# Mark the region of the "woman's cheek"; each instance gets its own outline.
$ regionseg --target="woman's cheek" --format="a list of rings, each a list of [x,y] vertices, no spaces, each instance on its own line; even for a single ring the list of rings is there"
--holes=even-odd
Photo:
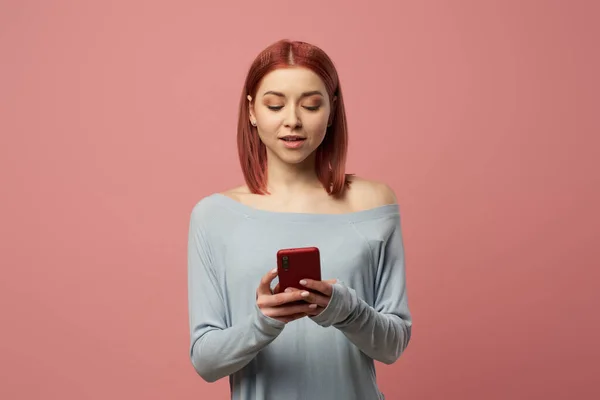
[[[277,128],[280,124],[280,118],[276,116],[272,115],[267,115],[262,118],[264,128],[269,131],[276,130]]]

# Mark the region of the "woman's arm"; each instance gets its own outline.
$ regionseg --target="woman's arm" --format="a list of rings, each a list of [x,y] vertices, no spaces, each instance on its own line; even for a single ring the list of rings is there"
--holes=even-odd
[[[207,214],[197,206],[192,213],[188,241],[188,293],[190,336],[190,359],[197,373],[206,381],[213,382],[237,371],[249,363],[259,351],[275,339],[284,328],[285,323],[264,315],[257,306],[245,320],[233,326],[227,326],[226,319],[227,312],[224,297],[225,288],[221,285],[214,270],[210,244],[202,225],[202,215]]]
[[[358,296],[355,290],[340,282],[331,285],[331,296],[328,306],[319,314],[311,319],[323,327],[332,326],[342,331],[348,339],[370,357],[384,363],[389,364],[395,362],[407,347],[411,336],[412,320],[408,306],[403,246],[398,218],[395,227],[382,247],[380,253],[375,285],[375,301],[373,307]]]
[[[353,344],[370,357],[387,364],[395,362],[407,347],[411,336],[412,321],[407,301],[407,296],[403,245],[401,235],[399,217],[396,215],[394,227],[380,250],[375,286],[375,301],[373,307],[360,298],[353,289],[340,282],[330,285],[331,293],[329,303],[321,313],[311,319],[320,325],[325,327],[332,326],[340,330]],[[318,281],[311,283],[318,286]]]

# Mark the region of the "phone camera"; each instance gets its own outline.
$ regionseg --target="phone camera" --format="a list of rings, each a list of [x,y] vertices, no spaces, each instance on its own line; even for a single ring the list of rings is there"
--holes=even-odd
[[[283,268],[286,272],[289,268],[289,265],[288,256],[283,256],[282,259]]]

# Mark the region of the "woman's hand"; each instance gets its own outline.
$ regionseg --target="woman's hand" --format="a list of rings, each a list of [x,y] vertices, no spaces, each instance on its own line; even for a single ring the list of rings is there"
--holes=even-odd
[[[301,296],[304,301],[317,306],[316,310],[310,314],[312,315],[319,315],[328,304],[333,293],[333,289],[332,285],[338,281],[334,279],[332,280],[318,281],[310,279],[304,279],[300,281],[301,285],[311,290],[311,292],[301,291]]]
[[[264,315],[277,320],[287,323],[308,315],[317,315],[320,311],[317,304],[310,304],[305,301],[307,293],[310,297],[310,295],[307,291],[295,290],[291,290],[280,293],[277,286],[273,292],[270,286],[272,281],[277,275],[277,270],[275,269],[264,275],[256,291],[256,304]]]

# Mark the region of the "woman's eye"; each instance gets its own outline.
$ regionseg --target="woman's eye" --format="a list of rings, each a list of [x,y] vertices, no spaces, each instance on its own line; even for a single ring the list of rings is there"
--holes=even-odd
[[[321,107],[319,106],[303,106],[306,110],[312,111],[316,111]],[[267,108],[273,111],[278,111],[282,109],[284,107],[282,106],[272,106],[268,105]]]

